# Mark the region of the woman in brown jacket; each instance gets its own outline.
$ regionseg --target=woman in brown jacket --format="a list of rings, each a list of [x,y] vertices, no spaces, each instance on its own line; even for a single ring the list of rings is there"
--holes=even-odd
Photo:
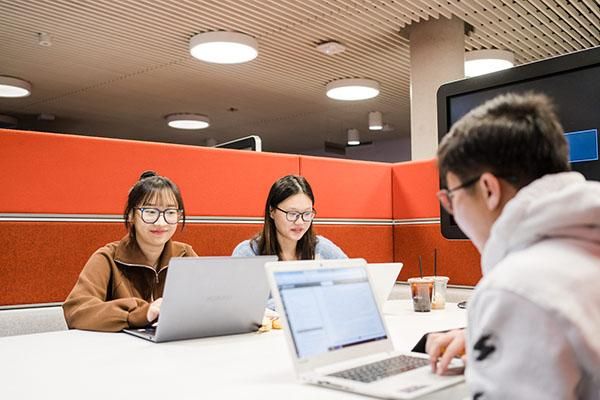
[[[119,331],[125,328],[137,328],[149,325],[158,318],[168,263],[172,257],[197,256],[191,246],[171,240],[179,222],[185,223],[185,214],[183,202],[179,189],[172,181],[151,171],[146,171],[141,175],[140,179],[130,190],[124,213],[125,225],[129,232],[123,239],[106,245],[95,252],[85,265],[74,287],[64,303],[63,308],[67,324],[71,328],[102,331]]]

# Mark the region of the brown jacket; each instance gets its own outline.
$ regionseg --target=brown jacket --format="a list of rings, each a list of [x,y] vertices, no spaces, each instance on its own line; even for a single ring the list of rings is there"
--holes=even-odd
[[[84,267],[74,287],[64,303],[63,308],[67,324],[71,328],[102,331],[119,331],[127,327],[135,328],[149,325],[146,316],[149,305],[153,300],[162,297],[169,262],[172,257],[180,257],[197,256],[191,246],[183,243],[172,241],[167,242],[159,260],[158,267],[152,267],[135,241],[127,236],[120,241],[110,243],[96,251],[90,258]]]

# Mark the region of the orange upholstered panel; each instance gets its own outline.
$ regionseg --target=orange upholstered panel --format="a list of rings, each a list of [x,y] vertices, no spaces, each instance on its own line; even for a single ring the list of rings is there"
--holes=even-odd
[[[390,164],[314,157],[300,156],[300,173],[307,178],[313,189],[315,197],[315,206],[318,212],[318,217],[327,218],[371,218],[392,219],[391,169]]]
[[[0,212],[15,213],[47,213],[120,214],[125,203],[127,192],[143,170],[151,169],[171,178],[180,186],[189,215],[259,216],[263,214],[264,202],[271,184],[280,176],[299,172],[299,160],[298,156],[230,150],[90,137],[9,130],[0,130],[0,148],[2,152],[0,159],[0,186],[4,188],[0,201]]]
[[[199,256],[230,256],[236,245],[242,241],[253,237],[262,229],[262,224],[189,224],[182,230],[178,230],[173,240],[189,243],[194,249]]]
[[[415,225],[398,225],[394,227],[394,260],[405,263],[399,278],[403,280],[419,275],[418,257],[422,256],[424,275],[433,275],[433,269],[434,249],[437,249],[437,274],[451,277],[449,284],[462,285],[475,285],[481,277],[480,262],[480,255],[470,241],[450,241],[442,237],[439,224],[419,224]]]
[[[328,238],[341,248],[349,257],[359,257],[371,262],[390,262],[393,258],[393,231],[392,226],[346,225],[314,225],[315,234]],[[252,238],[262,230],[262,224],[200,224],[187,225],[183,231],[179,231],[174,238],[193,245],[196,252],[201,256],[224,255],[230,255],[237,244],[244,240]]]
[[[393,233],[392,226],[349,225],[319,225],[315,227],[315,232],[331,240],[337,245],[351,258],[363,258],[370,262],[393,262]]]
[[[122,223],[32,222],[0,222],[0,228],[4,234],[0,237],[0,257],[1,275],[0,305],[28,304],[54,302],[61,302],[68,295],[85,263],[93,252],[107,243],[120,239],[126,232]],[[332,240],[353,257],[363,257],[372,262],[391,261],[393,254],[392,227],[368,226],[318,226],[316,231]],[[253,237],[262,227],[258,224],[187,224],[183,230],[179,230],[173,239],[191,244],[197,253],[202,256],[230,255],[236,245],[243,240]]]
[[[4,234],[0,238],[0,257],[1,275],[0,305],[27,304],[63,301],[70,291],[85,263],[93,252],[107,243],[118,240],[126,234],[123,223],[30,222],[0,222],[0,228]],[[233,224],[187,224],[184,229],[177,232],[173,239],[191,244],[197,253],[203,256],[230,255],[237,243],[252,236],[259,229],[259,225]]]
[[[70,291],[87,259],[97,249],[107,243],[117,240],[126,233],[122,224],[112,223],[70,223],[54,222],[50,223],[8,222],[0,222],[0,228],[4,234],[0,236],[0,262],[1,274],[0,305],[27,304],[63,301]]]
[[[290,173],[299,173],[307,177],[314,189],[318,216],[322,218],[373,219],[408,219],[438,217],[439,208],[435,195],[439,183],[434,161],[389,164],[204,148],[199,147],[8,130],[0,130],[1,167],[0,184],[5,189],[0,197],[0,213],[115,214],[121,213],[129,189],[143,170],[152,169],[173,179],[181,187],[188,215],[242,216],[262,216],[264,204],[270,186],[277,178]],[[54,302],[63,300],[71,289],[81,269],[91,254],[106,243],[120,239],[126,233],[122,223],[62,222],[0,222],[4,234],[0,239],[0,305]],[[331,225],[315,225],[316,232],[332,240],[351,257],[362,257],[371,262],[403,261],[405,265],[401,278],[418,274],[417,260],[420,254],[424,257],[425,266],[431,270],[433,248],[439,249],[439,273],[449,275],[453,284],[475,284],[479,278],[479,256],[470,242],[448,242],[440,236],[439,225]],[[178,231],[174,239],[191,244],[199,255],[229,255],[238,242],[254,236],[261,228],[261,224],[188,224],[183,231]]]
[[[439,217],[440,214],[439,205],[436,194],[439,189],[439,177],[435,160],[410,162],[394,164],[392,168],[393,180],[392,186],[393,194],[393,219],[399,219],[432,218]]]

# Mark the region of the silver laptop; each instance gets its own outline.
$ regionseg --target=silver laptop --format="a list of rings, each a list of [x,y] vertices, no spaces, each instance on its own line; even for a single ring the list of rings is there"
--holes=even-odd
[[[177,257],[170,259],[158,324],[154,327],[138,329],[126,329],[125,332],[157,343],[176,340],[252,332],[260,327],[269,295],[269,288],[264,270],[266,261],[277,261],[277,256],[258,256],[254,257]]]
[[[283,325],[286,338],[298,377],[304,382],[381,398],[398,399],[412,399],[464,381],[464,376],[438,376],[431,372],[427,356],[419,353],[403,353],[395,351],[370,284],[365,261],[361,259],[279,262],[266,264],[268,278]]]
[[[367,270],[375,296],[376,300],[380,307],[387,301],[403,266],[403,263],[369,263],[367,266]]]

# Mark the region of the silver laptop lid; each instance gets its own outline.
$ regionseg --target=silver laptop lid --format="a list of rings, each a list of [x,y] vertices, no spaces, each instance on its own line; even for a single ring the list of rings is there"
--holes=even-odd
[[[264,269],[265,262],[277,260],[276,256],[257,256],[255,257],[192,257],[172,258],[170,262],[156,335],[156,342],[242,333],[254,331],[260,326],[269,294],[269,288]]]
[[[310,371],[318,367],[386,351],[392,351],[393,347],[370,285],[365,260],[323,260],[267,264],[271,287],[280,313],[286,328],[286,337],[295,362],[296,369],[299,374]]]
[[[369,263],[367,266],[367,271],[378,303],[381,307],[389,297],[403,265],[402,263]]]

